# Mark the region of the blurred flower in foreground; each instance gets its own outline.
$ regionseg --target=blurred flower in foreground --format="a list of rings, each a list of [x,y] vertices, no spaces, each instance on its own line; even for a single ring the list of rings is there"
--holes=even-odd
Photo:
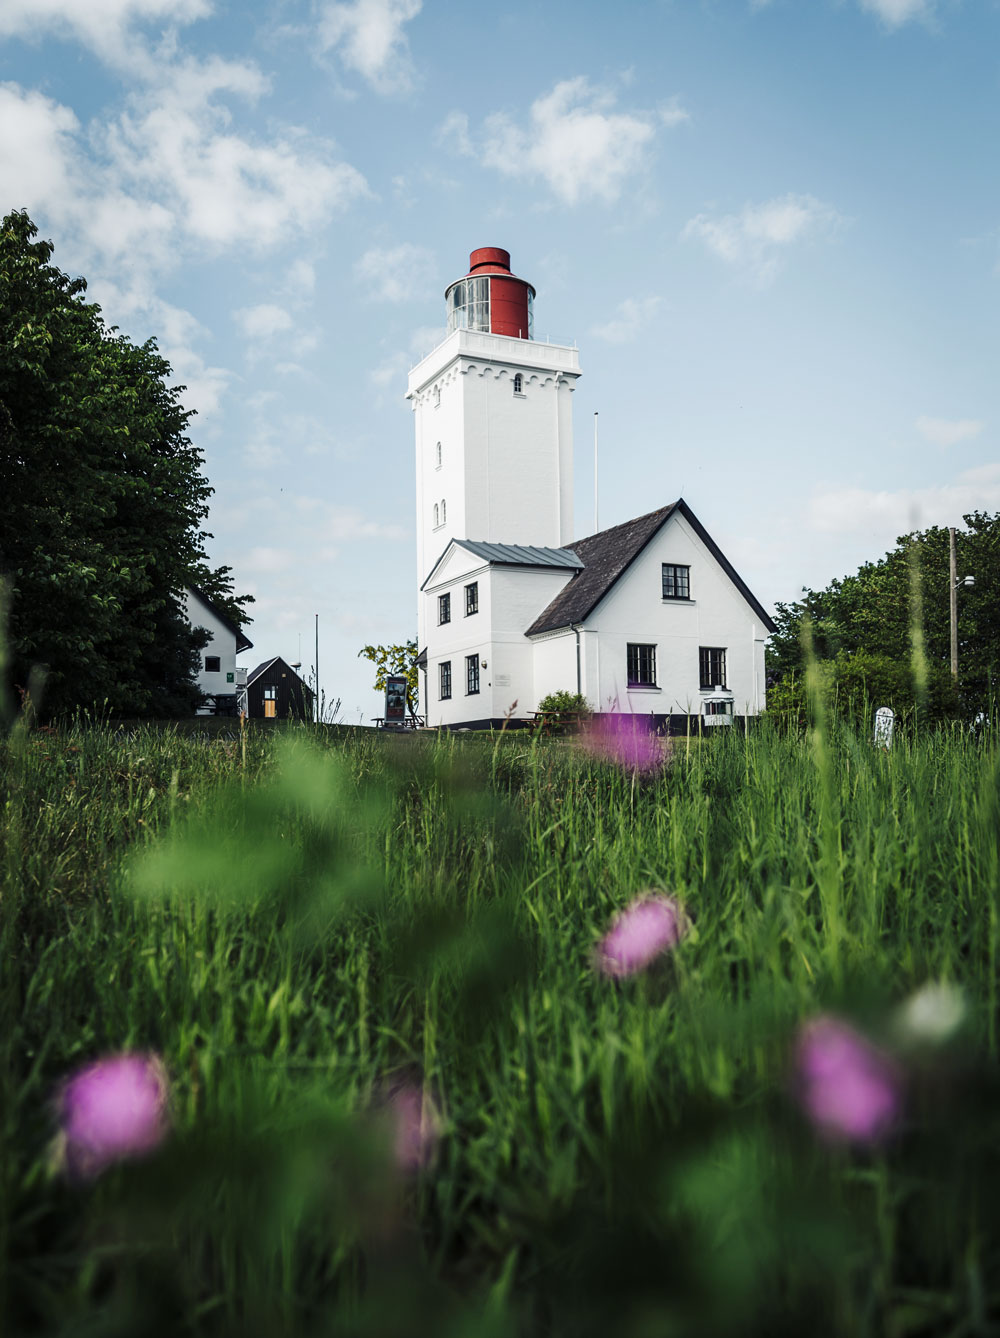
[[[966,1004],[963,992],[958,986],[943,982],[929,982],[907,999],[899,1008],[895,1017],[896,1030],[902,1043],[938,1045],[948,1040],[958,1029],[965,1017]]]
[[[432,1162],[440,1136],[440,1117],[428,1094],[417,1083],[406,1083],[397,1088],[389,1095],[386,1104],[391,1120],[393,1158],[398,1169],[407,1173],[414,1173],[426,1167]]]
[[[875,1046],[845,1022],[828,1015],[819,1017],[804,1025],[799,1032],[796,1051],[796,1077],[800,1101],[808,1117],[822,1134],[832,1139],[859,1142],[875,1142],[886,1136],[897,1120],[902,1104],[902,1077],[898,1066],[890,1055]]]
[[[639,772],[652,772],[660,769],[666,764],[668,744],[651,732],[646,716],[608,715],[595,718],[583,731],[580,737],[581,746],[593,756]]]
[[[126,1053],[93,1062],[65,1081],[58,1098],[60,1130],[56,1159],[72,1176],[91,1179],[119,1160],[143,1156],[163,1142],[168,1130],[167,1106],[168,1088],[166,1071],[160,1059],[152,1054]]]
[[[620,977],[635,974],[649,965],[659,956],[676,945],[687,930],[688,922],[681,906],[672,896],[647,894],[638,898],[616,916],[609,931],[598,946],[597,967],[606,975]]]

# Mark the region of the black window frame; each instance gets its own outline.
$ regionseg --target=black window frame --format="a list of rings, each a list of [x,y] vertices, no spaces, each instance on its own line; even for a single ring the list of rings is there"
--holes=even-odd
[[[452,696],[452,685],[451,660],[439,662],[439,700],[451,700]]]
[[[438,625],[450,624],[451,620],[450,592],[446,592],[438,596]]]
[[[204,672],[221,672],[221,657],[216,655],[206,655],[204,658]]]
[[[712,647],[700,646],[699,651],[699,681],[701,690],[710,690],[717,687],[728,688],[726,659],[727,647]]]
[[[513,394],[518,395],[523,393],[523,379],[522,374],[519,373],[514,375],[513,380]]]
[[[466,655],[466,695],[478,695],[480,691],[480,663],[478,654]]]
[[[628,688],[657,687],[656,653],[657,643],[626,643],[626,676]],[[644,672],[649,677],[641,677]]]
[[[476,615],[479,611],[478,588],[478,581],[465,585],[465,617]]]
[[[663,600],[690,600],[690,565],[670,563],[663,563],[661,573],[661,592]],[[668,574],[670,587],[668,591]],[[679,577],[680,572],[684,575]]]

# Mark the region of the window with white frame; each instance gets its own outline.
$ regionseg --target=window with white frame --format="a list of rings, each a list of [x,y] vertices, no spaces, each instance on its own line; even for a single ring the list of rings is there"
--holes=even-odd
[[[629,687],[656,687],[656,645],[643,643],[627,643],[627,682]]]
[[[433,507],[433,524],[434,528],[438,528],[441,522],[440,517],[440,508],[438,503],[435,503]]]
[[[686,565],[671,564],[663,563],[662,568],[662,599],[685,600],[690,599],[690,567]]]
[[[471,655],[466,657],[467,679],[467,695],[474,695],[479,693],[480,689],[480,668],[479,655]]]
[[[442,465],[442,444],[439,440],[436,444],[435,453],[436,468],[440,469]]]
[[[439,664],[439,700],[449,700],[452,696],[452,670],[450,661],[444,661]]]
[[[513,394],[523,394],[523,379],[522,374],[519,373],[514,375],[513,380]]]
[[[434,390],[434,401],[435,407],[439,407],[441,400],[441,390],[440,386],[436,386]]]
[[[438,621],[439,625],[450,623],[451,619],[450,602],[450,592],[442,593],[438,598]]]
[[[715,647],[699,647],[699,665],[700,685],[701,689],[708,689],[727,686],[726,671],[726,649]]]
[[[478,613],[479,608],[478,593],[478,581],[465,585],[465,612],[466,616]]]
[[[446,503],[443,498],[440,505],[441,509],[441,523],[443,526],[446,522]]]

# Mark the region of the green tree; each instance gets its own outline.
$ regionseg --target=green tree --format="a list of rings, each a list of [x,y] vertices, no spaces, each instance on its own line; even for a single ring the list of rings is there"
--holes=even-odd
[[[768,649],[769,706],[783,700],[790,682],[801,678],[803,663],[802,631],[808,619],[815,655],[823,662],[837,662],[836,680],[844,685],[866,683],[870,690],[889,695],[886,665],[895,666],[894,674],[910,675],[913,632],[920,627],[928,663],[927,706],[933,717],[985,709],[995,692],[1000,661],[1000,515],[977,512],[964,516],[965,528],[956,534],[958,576],[974,575],[975,588],[958,592],[959,686],[957,697],[950,687],[949,537],[947,528],[935,527],[901,536],[895,548],[878,561],[864,564],[856,574],[832,581],[824,591],[805,590],[799,602],[777,605],[776,630]],[[901,695],[898,675],[892,692]],[[911,698],[914,685],[907,679]]]
[[[388,676],[401,675],[407,679],[407,708],[413,716],[419,703],[419,672],[417,664],[418,648],[415,640],[410,640],[405,643],[386,646],[365,645],[358,653],[358,657],[367,659],[375,665],[376,672],[374,685],[375,691],[384,691]]]
[[[0,573],[10,584],[11,681],[24,685],[33,664],[47,665],[46,708],[51,714],[104,702],[115,713],[174,715],[192,710],[198,695],[193,680],[202,635],[189,628],[179,601],[185,584],[200,585],[238,625],[247,622],[246,597],[235,597],[228,568],[209,568],[201,528],[211,490],[202,471],[203,459],[186,434],[191,414],[180,404],[181,387],[167,387],[170,368],[151,340],[138,347],[103,320],[99,307],[85,300],[86,281],[72,279],[51,264],[52,243],[37,240],[37,230],[25,212],[13,212],[0,223],[0,519]]]

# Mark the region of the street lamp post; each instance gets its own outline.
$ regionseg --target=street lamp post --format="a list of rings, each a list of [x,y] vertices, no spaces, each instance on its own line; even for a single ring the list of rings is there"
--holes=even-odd
[[[949,534],[950,642],[951,675],[956,685],[958,678],[957,595],[958,587],[971,588],[975,585],[974,576],[968,575],[960,581],[957,578],[956,541],[956,527],[949,527]]]

